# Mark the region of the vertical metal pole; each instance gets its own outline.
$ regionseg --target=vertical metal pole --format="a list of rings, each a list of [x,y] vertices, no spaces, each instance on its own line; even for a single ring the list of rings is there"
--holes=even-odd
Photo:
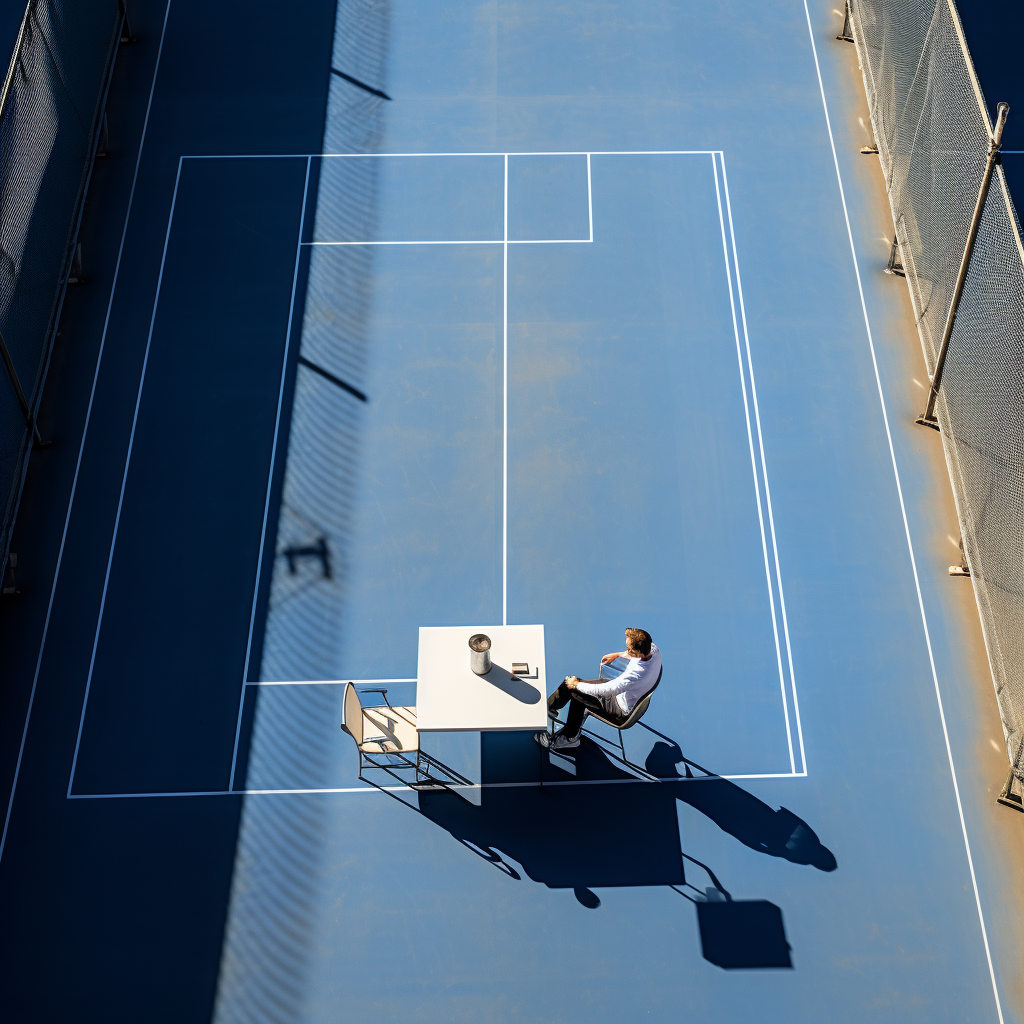
[[[134,39],[131,33],[126,4],[124,0],[119,0],[118,4],[122,17],[122,26],[119,41],[121,45],[133,43]]]
[[[852,0],[847,0],[845,7],[845,16],[841,34],[836,37],[838,41],[855,42],[852,32],[852,27],[850,23],[850,19]]]
[[[997,798],[998,803],[1020,810],[1024,810],[1024,799],[1013,792],[1013,787],[1021,768],[1022,753],[1024,755],[1024,735],[1020,743],[1005,784],[1000,794]]]
[[[926,410],[915,422],[920,425],[928,426],[938,430],[939,426],[934,411],[946,358],[958,308],[962,295],[968,268],[979,228],[985,202],[989,189],[993,172],[1001,149],[1001,142],[1009,107],[1008,103],[1002,102],[997,105],[997,121],[991,137],[986,165],[966,244],[948,314],[932,380]]]

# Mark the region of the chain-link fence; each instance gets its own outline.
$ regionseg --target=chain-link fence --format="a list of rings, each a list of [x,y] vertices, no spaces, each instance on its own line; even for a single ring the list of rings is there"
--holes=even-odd
[[[973,581],[1010,759],[1016,762],[1024,730],[1024,253],[1020,227],[1001,166],[995,167],[950,344],[936,408],[962,532],[964,550]],[[953,0],[850,0],[850,16],[901,255],[928,368],[934,369],[988,153],[992,123],[970,57]]]
[[[105,94],[124,20],[124,5],[118,0],[29,0],[0,99],[0,329],[11,361],[0,369],[0,500],[4,504],[0,534],[0,570],[6,567],[12,531],[33,440],[31,425],[38,408],[64,290],[72,271],[79,220],[100,127]],[[19,385],[29,414],[18,395]]]

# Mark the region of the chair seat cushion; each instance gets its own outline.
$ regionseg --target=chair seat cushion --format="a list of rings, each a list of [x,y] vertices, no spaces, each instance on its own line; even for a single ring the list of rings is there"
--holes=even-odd
[[[360,749],[368,753],[414,752],[418,749],[418,734],[416,726],[416,707],[393,707],[382,706],[362,709],[364,739]]]

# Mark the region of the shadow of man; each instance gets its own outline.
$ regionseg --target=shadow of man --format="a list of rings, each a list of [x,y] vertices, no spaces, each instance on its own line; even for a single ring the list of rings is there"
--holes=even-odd
[[[776,810],[730,781],[719,777],[684,779],[675,766],[683,760],[683,754],[677,744],[659,741],[654,746],[646,760],[645,766],[648,772],[662,780],[678,778],[681,782],[661,781],[677,799],[693,807],[749,848],[799,864],[813,866],[823,871],[834,871],[837,866],[836,857],[822,843],[808,824],[783,806]]]
[[[533,880],[552,888],[571,888],[582,905],[593,908],[601,903],[590,888],[677,885],[685,882],[673,787],[636,784],[635,777],[617,768],[594,744],[588,743],[577,758],[577,778],[553,765],[544,789],[531,785],[488,786],[477,807],[453,792],[435,790],[418,793],[419,812],[449,832],[456,840],[510,876],[521,878],[511,859]],[[581,774],[591,781],[586,785],[556,785],[560,782],[578,783]]]

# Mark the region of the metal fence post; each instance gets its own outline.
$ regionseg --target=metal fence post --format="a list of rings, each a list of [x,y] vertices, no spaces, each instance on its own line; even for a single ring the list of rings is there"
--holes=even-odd
[[[1024,800],[1021,795],[1013,792],[1014,784],[1021,776],[1021,762],[1024,751],[1024,737],[1021,738],[1016,755],[1012,764],[1005,784],[997,800],[999,803],[1024,811]]]
[[[947,318],[932,380],[926,411],[914,422],[938,430],[939,425],[934,411],[946,358],[958,308],[962,295],[968,268],[979,228],[985,202],[989,189],[994,168],[1000,153],[1002,136],[1009,109],[1008,103],[1002,102],[997,105],[997,120],[990,141],[986,165],[980,189]]]

